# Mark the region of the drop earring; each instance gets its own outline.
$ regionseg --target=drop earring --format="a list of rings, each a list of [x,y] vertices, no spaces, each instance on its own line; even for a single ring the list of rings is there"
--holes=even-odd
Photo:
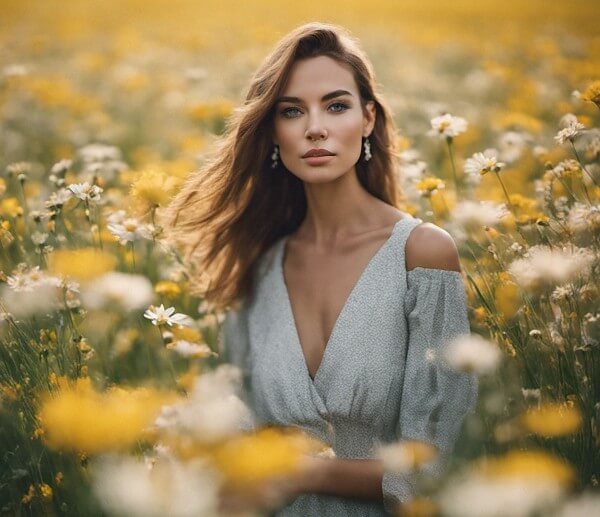
[[[273,152],[271,156],[272,162],[272,168],[276,168],[279,162],[278,163],[279,151],[279,146],[276,144],[275,144]]]
[[[364,157],[365,161],[369,161],[372,157],[370,143],[368,137],[367,137],[364,142]]]

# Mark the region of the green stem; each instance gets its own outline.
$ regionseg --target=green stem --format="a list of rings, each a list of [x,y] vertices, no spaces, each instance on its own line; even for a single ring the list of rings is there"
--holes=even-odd
[[[499,172],[495,172],[496,176],[498,179],[504,192],[505,196],[507,200],[508,205],[509,209],[512,205],[512,204],[510,200],[509,195],[505,186],[500,176]]]
[[[452,149],[452,138],[447,136],[446,140],[450,158],[452,169],[453,177],[455,188],[458,192],[459,185],[458,187],[458,181],[457,177],[455,164]]]
[[[587,169],[580,158],[575,146],[573,140],[570,140],[570,142],[576,158],[583,170],[584,171],[585,171],[596,186],[600,186],[600,185],[591,174]]]
[[[135,273],[136,267],[135,262],[135,258],[134,243],[132,240],[130,244],[131,245],[131,249],[132,263],[133,272]]]

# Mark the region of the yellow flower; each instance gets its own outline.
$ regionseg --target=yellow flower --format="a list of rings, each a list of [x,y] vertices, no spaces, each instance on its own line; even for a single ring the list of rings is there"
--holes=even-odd
[[[43,484],[38,485],[40,493],[42,497],[45,501],[47,501],[51,500],[53,495],[53,491],[51,487],[47,484],[45,483],[41,483]]]
[[[3,248],[7,248],[14,242],[14,238],[13,234],[9,230],[11,224],[7,221],[3,221],[0,227],[0,244]]]
[[[495,127],[501,130],[516,130],[523,129],[529,132],[535,133],[539,133],[543,126],[542,122],[539,119],[521,112],[516,112],[513,111],[501,113],[492,117]]]
[[[45,501],[51,501],[53,494],[53,490],[47,483],[42,483],[35,486],[32,484],[29,486],[28,491],[22,498],[21,501],[23,504],[27,504],[31,502],[34,497],[39,496]]]
[[[416,185],[416,187],[422,197],[430,197],[433,192],[439,189],[445,188],[445,184],[441,179],[434,177],[426,177],[420,181]]]
[[[546,437],[557,437],[572,434],[578,431],[582,423],[582,419],[581,414],[578,408],[568,404],[552,402],[542,404],[540,407],[533,407],[528,409],[521,419],[523,426],[529,431],[538,435]]]
[[[172,329],[172,333],[177,340],[182,340],[187,341],[191,343],[205,343],[202,334],[195,329],[191,327],[179,326],[181,327],[174,326]]]
[[[114,269],[117,263],[116,258],[110,253],[93,248],[81,248],[83,249],[63,250],[57,250],[50,254],[48,258],[48,268],[51,273],[55,275],[60,275],[69,276],[81,281],[88,281]]]
[[[2,200],[0,204],[0,216],[14,218],[23,214],[23,209],[20,205],[16,197],[11,197]]]
[[[161,406],[175,399],[174,395],[160,392],[150,388],[140,388],[130,389],[114,387],[105,392],[97,392],[92,389],[90,379],[77,379],[75,384],[59,391],[56,395],[44,394],[39,415],[45,433],[44,440],[47,445],[55,449],[74,451],[81,451],[89,455],[114,450],[120,450],[133,444],[144,436],[145,428],[151,424],[158,414]]]
[[[181,182],[181,178],[170,176],[161,171],[151,169],[140,173],[132,184],[130,192],[133,199],[137,202],[141,209],[147,211],[158,206],[163,206],[167,204],[175,193],[177,188]]]
[[[570,486],[575,480],[575,471],[572,466],[559,458],[543,451],[512,450],[503,455],[494,457],[484,457],[475,464],[475,468],[488,477],[494,479],[504,478],[515,479],[522,479],[532,481],[538,480],[553,481],[563,486]]]
[[[218,99],[213,101],[199,103],[192,106],[189,110],[189,115],[194,119],[200,121],[211,121],[215,119],[226,119],[231,113],[233,107],[231,101]]]
[[[433,517],[439,514],[438,505],[434,502],[424,497],[415,497],[402,504],[402,511],[401,515],[407,517]]]
[[[24,504],[28,504],[32,500],[35,495],[35,489],[34,485],[31,484],[28,489],[28,492],[24,495],[22,497],[21,502]]]
[[[174,298],[181,294],[181,288],[176,282],[168,281],[159,281],[155,286],[154,290],[158,295],[165,296],[168,298]]]
[[[582,100],[595,103],[600,108],[600,80],[596,80],[591,83],[581,95]]]
[[[254,433],[246,433],[228,440],[212,447],[199,446],[194,449],[188,446],[188,451],[180,450],[175,445],[174,449],[179,454],[192,451],[206,456],[225,477],[228,483],[240,486],[247,486],[263,482],[271,478],[294,473],[302,466],[302,461],[311,456],[325,450],[328,446],[313,436],[296,428],[280,428],[269,426],[261,429]]]

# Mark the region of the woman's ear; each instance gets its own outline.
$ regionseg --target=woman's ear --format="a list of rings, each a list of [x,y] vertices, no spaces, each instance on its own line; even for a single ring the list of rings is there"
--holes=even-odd
[[[376,116],[376,112],[375,105],[374,101],[368,101],[365,106],[364,125],[363,134],[364,138],[369,136],[373,130],[375,124]]]

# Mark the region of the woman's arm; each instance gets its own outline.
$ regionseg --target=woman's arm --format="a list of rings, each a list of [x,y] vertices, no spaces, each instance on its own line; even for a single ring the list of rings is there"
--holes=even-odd
[[[305,493],[314,493],[383,501],[382,489],[383,465],[382,460],[367,459],[321,458],[315,458],[311,466],[304,471],[297,481],[296,489],[298,495]]]

